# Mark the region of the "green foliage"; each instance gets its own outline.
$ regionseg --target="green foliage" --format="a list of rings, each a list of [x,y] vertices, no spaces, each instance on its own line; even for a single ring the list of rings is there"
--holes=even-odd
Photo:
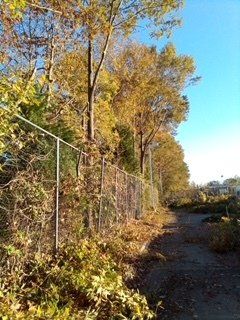
[[[37,90],[37,86],[35,84],[33,79],[26,79],[27,75],[25,75],[20,73],[16,73],[12,76],[8,75],[9,76],[2,76],[0,80],[1,105],[10,109],[15,107],[19,107],[21,105],[25,105],[25,106],[34,104],[38,106],[40,102]]]
[[[103,243],[98,243],[94,240],[84,240],[76,247],[70,247],[61,250],[59,256],[55,259],[45,256],[42,258],[36,257],[26,263],[18,273],[14,275],[6,274],[7,278],[2,278],[1,283],[0,310],[0,316],[4,319],[50,319],[146,319],[151,319],[153,316],[148,307],[145,299],[137,293],[128,289],[124,284],[122,278],[118,272],[117,266],[109,254],[105,252]]]
[[[133,134],[128,126],[124,125],[119,125],[117,128],[120,137],[120,141],[118,150],[117,152],[122,164],[126,171],[130,172],[131,173],[135,173],[139,171],[139,167],[138,160],[136,157],[134,147],[134,143],[135,143]]]

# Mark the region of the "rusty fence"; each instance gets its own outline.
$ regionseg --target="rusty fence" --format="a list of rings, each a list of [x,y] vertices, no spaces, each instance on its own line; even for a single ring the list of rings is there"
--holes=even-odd
[[[42,253],[56,251],[59,246],[71,243],[75,243],[80,239],[90,230],[98,232],[106,232],[117,224],[121,224],[133,219],[140,219],[146,210],[156,208],[158,203],[158,192],[153,186],[139,177],[128,173],[109,162],[103,157],[94,157],[20,116],[18,116],[18,134],[17,139],[9,138],[7,151],[0,156],[0,233],[1,243],[8,245],[17,242],[19,246],[24,246],[25,250],[33,251]]]

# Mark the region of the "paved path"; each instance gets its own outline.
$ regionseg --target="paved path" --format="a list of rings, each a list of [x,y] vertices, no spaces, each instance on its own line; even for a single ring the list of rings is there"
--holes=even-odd
[[[160,238],[154,240],[149,246],[150,250],[158,251],[167,257],[167,262],[156,262],[148,272],[141,286],[140,291],[146,295],[151,303],[156,306],[158,301],[162,300],[164,305],[164,311],[159,305],[158,310],[158,319],[181,320],[195,319],[206,320],[233,320],[240,319],[240,261],[238,253],[230,253],[222,255],[210,251],[208,247],[207,240],[209,229],[208,225],[201,220],[208,215],[192,214],[172,213],[172,222],[164,226],[165,232]]]

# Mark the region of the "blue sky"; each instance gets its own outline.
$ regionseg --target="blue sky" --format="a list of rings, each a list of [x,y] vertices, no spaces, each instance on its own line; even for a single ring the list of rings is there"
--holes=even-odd
[[[211,180],[221,180],[236,175],[240,175],[240,0],[186,0],[186,4],[181,13],[183,20],[183,26],[175,31],[170,41],[174,43],[179,53],[190,55],[194,57],[197,67],[197,74],[203,78],[199,84],[186,90],[190,103],[190,110],[188,121],[181,125],[178,131],[177,138],[184,148],[186,161],[189,167],[191,175],[191,180],[197,183],[204,183]],[[141,30],[135,35],[138,39],[148,44],[155,44],[161,49],[164,42],[150,39],[145,31]]]

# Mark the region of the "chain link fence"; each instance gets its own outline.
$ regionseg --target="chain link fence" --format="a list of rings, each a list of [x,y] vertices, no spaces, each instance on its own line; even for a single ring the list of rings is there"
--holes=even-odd
[[[16,139],[9,138],[7,150],[4,154],[0,155],[0,227],[1,249],[5,253],[12,250],[16,247],[27,252],[47,253],[56,252],[59,246],[78,242],[87,232],[104,232],[118,224],[125,223],[132,219],[140,219],[146,210],[157,207],[158,201],[158,191],[139,177],[129,174],[107,161],[102,157],[94,157],[88,154],[23,118],[18,117],[18,135]]]

